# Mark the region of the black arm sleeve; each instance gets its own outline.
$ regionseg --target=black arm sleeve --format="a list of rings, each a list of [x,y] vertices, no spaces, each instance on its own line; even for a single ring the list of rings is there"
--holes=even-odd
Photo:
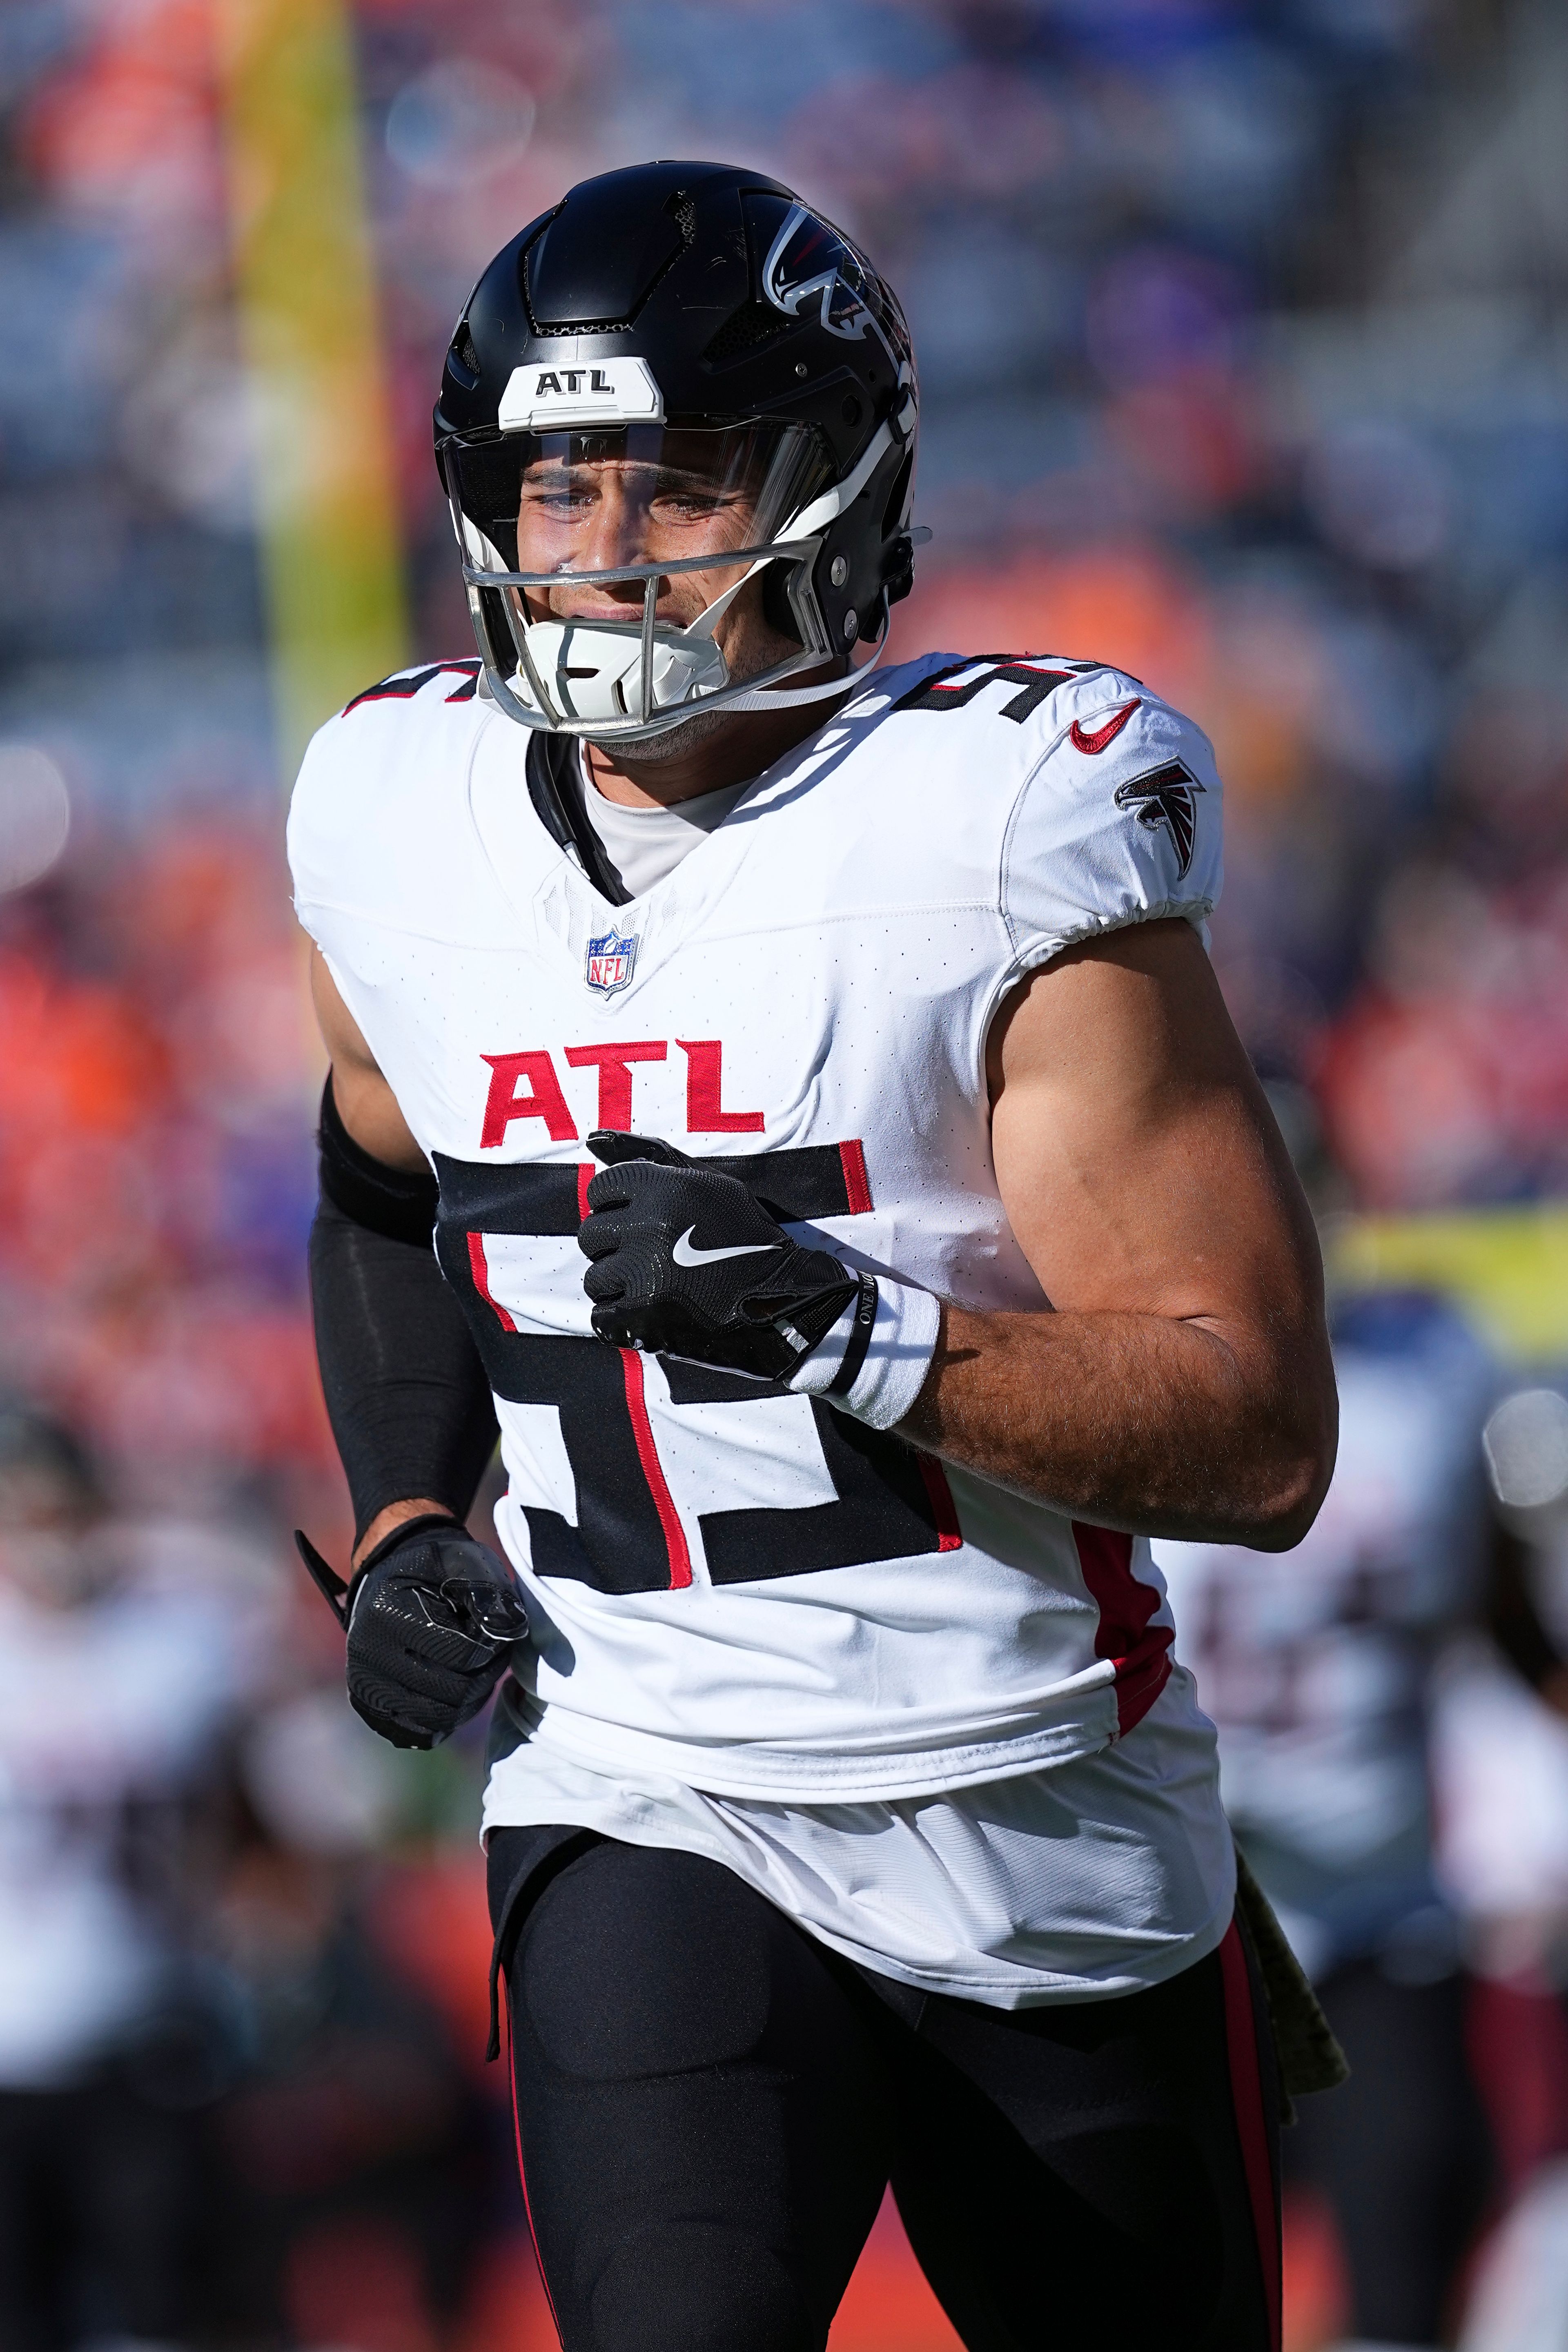
[[[350,1138],[335,1108],[330,1077],[321,1101],[321,1198],[310,1241],[310,1271],[317,1354],[328,1412],[354,1505],[356,1546],[380,1510],[395,1501],[427,1496],[464,1518],[499,1435],[489,1388],[461,1308],[440,1272],[430,1241],[437,1197],[435,1178],[395,1171],[374,1160]]]

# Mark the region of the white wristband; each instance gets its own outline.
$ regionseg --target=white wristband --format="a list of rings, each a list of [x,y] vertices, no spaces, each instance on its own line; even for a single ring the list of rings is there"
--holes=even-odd
[[[891,1429],[908,1414],[925,1381],[939,1335],[942,1307],[931,1292],[880,1277],[861,1276],[858,1295],[787,1383],[796,1392],[825,1396],[836,1407],[879,1430]],[[845,1394],[831,1393],[853,1348],[864,1351]]]

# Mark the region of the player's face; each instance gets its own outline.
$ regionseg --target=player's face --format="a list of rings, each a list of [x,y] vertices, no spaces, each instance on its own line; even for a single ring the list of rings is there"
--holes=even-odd
[[[659,581],[656,620],[667,627],[684,627],[744,576],[750,559],[726,564],[724,556],[757,544],[764,462],[762,447],[744,434],[662,432],[639,451],[637,435],[562,436],[545,445],[522,475],[518,519],[518,569],[561,573],[560,584],[526,593],[531,617],[641,621],[643,582],[585,582],[573,576],[583,572],[712,556],[712,565],[668,575]],[[751,583],[716,630],[721,645],[732,633],[749,638],[761,616],[761,582]]]
[[[529,469],[522,481],[518,529],[520,571],[577,572],[723,553],[750,545],[756,504],[747,483],[714,479],[696,467],[626,457],[575,463],[564,457],[542,460]],[[552,614],[626,618],[622,606],[642,608],[641,583],[572,583],[545,591],[547,608]],[[717,562],[713,570],[675,574],[661,583],[658,619],[693,618],[721,590],[709,585],[721,571],[726,582],[733,572]]]

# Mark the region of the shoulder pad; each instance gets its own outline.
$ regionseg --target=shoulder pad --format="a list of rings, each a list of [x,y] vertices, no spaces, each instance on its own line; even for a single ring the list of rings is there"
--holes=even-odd
[[[479,662],[468,660],[430,664],[400,671],[359,694],[316,732],[306,751],[290,800],[288,847],[298,904],[364,896],[374,888],[386,904],[414,903],[419,874],[433,875],[439,863],[436,854],[461,815],[473,740],[493,715],[493,705],[478,698]]]

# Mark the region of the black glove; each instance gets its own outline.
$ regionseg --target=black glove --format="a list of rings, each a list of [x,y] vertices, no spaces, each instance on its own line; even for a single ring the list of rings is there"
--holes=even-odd
[[[366,1558],[348,1587],[299,1530],[294,1537],[305,1566],[348,1632],[346,1685],[351,1704],[371,1727],[397,1747],[428,1748],[439,1744],[479,1712],[509,1664],[512,1647],[528,1638],[529,1624],[516,1578],[499,1556],[469,1536],[459,1521],[441,1515],[425,1515],[398,1525]]]
[[[579,1245],[593,1263],[584,1278],[595,1334],[614,1345],[682,1357],[777,1383],[786,1381],[859,1292],[859,1280],[837,1256],[794,1243],[738,1178],[699,1165],[659,1139],[595,1130],[588,1146],[606,1165],[587,1186],[588,1216],[579,1231]]]

